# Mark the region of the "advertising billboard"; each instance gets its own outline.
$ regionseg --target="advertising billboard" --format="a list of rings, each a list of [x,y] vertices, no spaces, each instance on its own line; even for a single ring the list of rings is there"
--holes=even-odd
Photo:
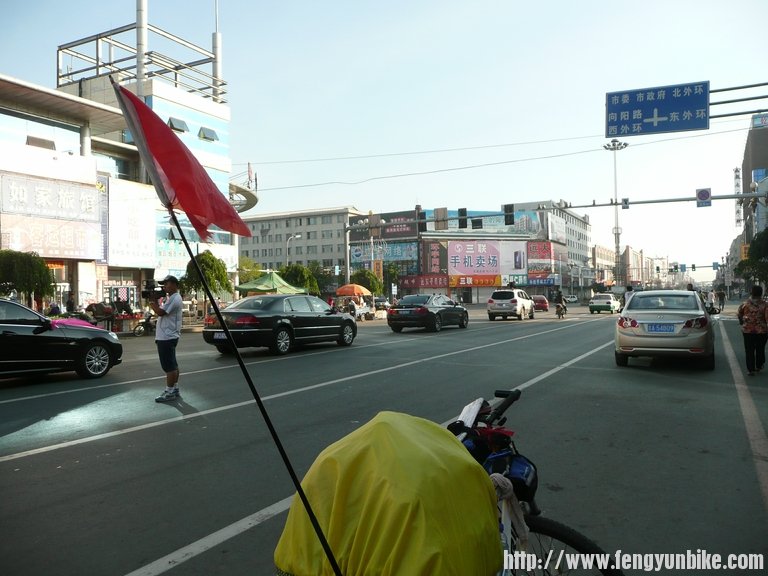
[[[528,242],[527,248],[528,262],[528,283],[530,286],[543,285],[555,285],[555,280],[552,267],[553,263],[553,247],[551,242]]]

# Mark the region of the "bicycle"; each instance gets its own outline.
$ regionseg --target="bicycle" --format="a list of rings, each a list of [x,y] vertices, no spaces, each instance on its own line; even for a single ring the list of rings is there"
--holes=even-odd
[[[133,331],[134,336],[139,337],[144,335],[145,333],[150,335],[155,333],[156,329],[156,319],[151,315],[145,315],[144,319],[136,325]]]
[[[502,570],[498,576],[537,575],[544,576],[574,574],[584,575],[623,576],[623,571],[611,567],[586,569],[569,567],[565,559],[565,554],[601,555],[599,558],[612,560],[597,544],[577,531],[557,521],[541,516],[541,511],[536,502],[535,495],[538,484],[538,473],[534,464],[519,452],[512,438],[514,432],[504,426],[506,419],[504,412],[521,397],[521,390],[497,390],[494,395],[503,400],[493,409],[484,398],[479,398],[466,406],[456,422],[449,425],[448,429],[461,440],[476,460],[481,463],[489,474],[500,474],[510,481],[528,530],[528,542],[524,552],[528,555],[528,562],[536,560],[535,565]],[[500,527],[505,548],[509,554],[513,554],[519,541],[525,536],[518,533],[503,519]],[[508,533],[512,538],[508,544],[503,536]]]

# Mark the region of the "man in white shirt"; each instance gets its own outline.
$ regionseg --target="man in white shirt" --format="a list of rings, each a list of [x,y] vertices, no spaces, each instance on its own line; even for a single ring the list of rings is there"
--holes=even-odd
[[[164,288],[165,295],[150,301],[150,307],[158,317],[155,339],[161,366],[166,375],[166,387],[162,394],[155,398],[155,402],[168,402],[180,398],[180,393],[178,388],[179,370],[176,355],[176,347],[179,340],[182,321],[183,302],[178,290],[179,280],[174,276],[169,275],[158,283]]]

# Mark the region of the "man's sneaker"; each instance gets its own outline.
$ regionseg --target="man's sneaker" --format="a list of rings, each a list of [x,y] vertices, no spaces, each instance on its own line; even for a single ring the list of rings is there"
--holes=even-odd
[[[175,400],[179,398],[180,394],[178,388],[175,388],[171,390],[165,390],[162,394],[155,398],[155,402],[167,402]]]

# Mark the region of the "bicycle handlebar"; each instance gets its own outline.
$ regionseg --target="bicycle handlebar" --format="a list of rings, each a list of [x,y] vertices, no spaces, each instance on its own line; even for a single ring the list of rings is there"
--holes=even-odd
[[[504,398],[500,404],[493,409],[486,419],[486,424],[490,426],[503,415],[508,408],[521,397],[521,390],[496,390],[494,395],[499,398]]]

